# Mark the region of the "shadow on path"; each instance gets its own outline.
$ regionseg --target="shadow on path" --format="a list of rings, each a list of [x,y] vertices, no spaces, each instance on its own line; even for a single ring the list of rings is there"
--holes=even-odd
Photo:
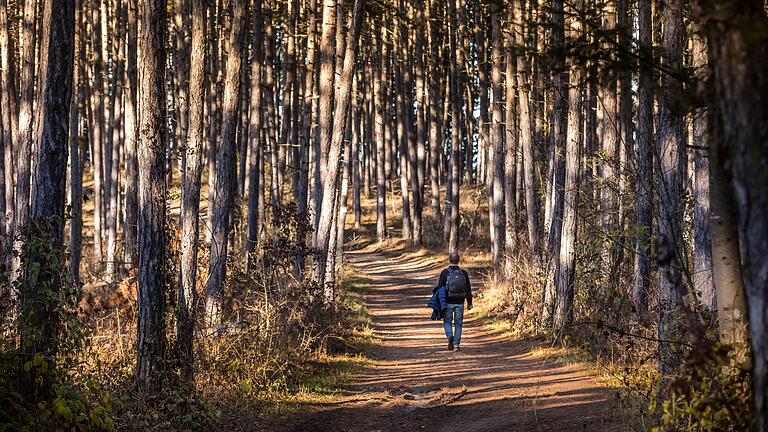
[[[427,257],[415,257],[405,254],[385,254],[366,248],[346,254],[349,260],[367,280],[363,295],[382,343],[373,354],[372,365],[355,378],[338,403],[321,407],[291,430],[312,432],[349,431],[618,431],[624,430],[611,390],[600,386],[578,367],[559,365],[531,354],[531,342],[512,340],[477,323],[472,312],[466,312],[461,352],[448,351],[441,323],[430,320],[426,303],[442,267]],[[481,278],[475,277],[472,284],[479,287]]]

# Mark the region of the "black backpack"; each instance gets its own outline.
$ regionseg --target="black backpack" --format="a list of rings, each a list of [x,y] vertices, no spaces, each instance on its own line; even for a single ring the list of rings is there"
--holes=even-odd
[[[448,271],[446,286],[446,297],[452,299],[465,298],[467,294],[467,280],[462,269],[458,268],[449,268]]]

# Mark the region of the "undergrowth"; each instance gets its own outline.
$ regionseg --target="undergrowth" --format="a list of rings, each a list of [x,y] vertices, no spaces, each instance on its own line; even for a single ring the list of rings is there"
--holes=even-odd
[[[155,394],[137,393],[134,381],[136,327],[136,312],[132,302],[110,309],[85,313],[80,309],[82,289],[65,285],[53,298],[50,308],[62,319],[58,340],[69,341],[54,354],[29,356],[19,349],[18,322],[4,321],[0,341],[0,430],[242,430],[251,428],[255,422],[266,424],[278,421],[301,405],[331,398],[353,373],[366,364],[365,348],[374,343],[367,314],[356,290],[355,275],[342,270],[335,304],[325,304],[320,300],[320,290],[308,282],[299,282],[294,278],[293,265],[298,251],[293,240],[298,226],[309,221],[296,217],[295,209],[289,206],[274,210],[270,234],[248,262],[229,260],[223,325],[213,328],[205,328],[199,312],[195,335],[193,383],[181,379],[175,340],[175,302],[170,301],[166,319],[167,355],[162,389]],[[48,247],[50,270],[66,278],[62,248],[49,245],[43,235],[37,243],[28,240],[24,249]],[[51,381],[50,389],[44,394],[37,392],[32,397],[24,386],[24,374]],[[174,264],[178,251],[177,230],[168,232],[168,275],[178,274]],[[169,277],[166,298],[175,299],[175,280]],[[121,283],[129,285],[135,297],[135,279],[131,277]],[[14,289],[26,298],[20,282],[14,282]],[[205,266],[201,265],[198,281],[205,281]],[[201,263],[206,262],[205,248],[201,247]],[[200,292],[198,308],[202,306],[205,292]],[[9,299],[4,298],[1,307],[11,307]]]

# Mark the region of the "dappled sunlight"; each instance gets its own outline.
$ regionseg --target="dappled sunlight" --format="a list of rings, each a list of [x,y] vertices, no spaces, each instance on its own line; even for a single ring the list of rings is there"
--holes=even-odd
[[[502,330],[485,328],[475,312],[466,310],[461,351],[448,351],[441,321],[431,321],[426,304],[440,272],[445,266],[445,257],[426,249],[406,250],[399,248],[383,248],[373,242],[347,253],[347,260],[366,281],[360,288],[381,343],[372,354],[373,360],[345,389],[338,404],[326,406],[295,430],[335,430],[319,424],[343,425],[351,430],[408,430],[412,427],[424,430],[551,430],[624,430],[612,414],[613,396],[576,365],[565,365],[550,360],[528,340],[513,340]],[[483,278],[468,265],[474,289],[481,292]]]

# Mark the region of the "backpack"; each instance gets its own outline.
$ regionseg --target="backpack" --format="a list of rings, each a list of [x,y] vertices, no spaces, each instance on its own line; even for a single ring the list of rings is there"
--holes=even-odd
[[[448,272],[446,286],[446,297],[453,299],[461,298],[465,298],[467,293],[467,280],[462,269],[457,268],[455,269],[449,269]]]

